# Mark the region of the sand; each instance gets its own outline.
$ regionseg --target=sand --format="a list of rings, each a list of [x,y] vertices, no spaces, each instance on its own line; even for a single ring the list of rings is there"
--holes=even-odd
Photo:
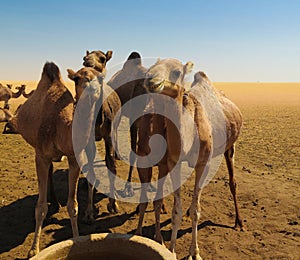
[[[244,123],[241,135],[236,145],[235,174],[238,186],[238,199],[240,206],[241,215],[247,228],[244,232],[234,230],[234,207],[229,188],[228,176],[224,162],[210,184],[204,188],[201,199],[201,217],[198,229],[198,238],[201,256],[205,259],[299,259],[300,245],[300,166],[299,162],[300,146],[300,83],[217,83],[214,84],[239,106],[243,114]],[[1,154],[0,164],[0,259],[25,259],[31,244],[34,233],[34,209],[37,198],[37,183],[34,162],[34,150],[18,135],[0,135]],[[98,211],[95,223],[88,225],[79,221],[79,230],[82,235],[101,232],[133,233],[137,225],[138,216],[134,214],[136,204],[120,202],[120,213],[116,215],[108,215],[106,207],[108,200],[98,192],[95,196],[95,206]],[[71,237],[71,227],[66,209],[67,191],[67,162],[55,163],[55,172],[54,176],[57,196],[62,206],[60,212],[46,218],[41,237],[41,249],[55,243]],[[187,256],[191,237],[191,221],[184,219],[178,234],[176,251],[179,260]],[[167,196],[165,200],[169,213],[161,216],[162,232],[167,247],[170,240],[172,196]],[[144,235],[153,239],[154,231],[154,219],[153,206],[149,204],[144,223]],[[82,218],[87,196],[86,181],[82,176],[79,183],[79,217]],[[181,188],[184,213],[190,204],[193,184],[192,178]],[[128,167],[118,161],[117,166],[118,174],[126,178]],[[35,88],[36,82],[14,82],[13,84],[26,83],[29,90]],[[16,108],[18,104],[24,102],[24,97],[12,101],[12,109]],[[97,149],[103,153],[103,146],[100,142]],[[134,170],[134,181],[138,181],[137,172]],[[68,81],[67,85],[72,89],[72,84]],[[2,122],[0,128],[5,127]]]

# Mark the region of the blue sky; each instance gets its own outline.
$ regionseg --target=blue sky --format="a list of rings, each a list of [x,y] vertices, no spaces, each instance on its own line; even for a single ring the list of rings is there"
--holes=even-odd
[[[142,0],[130,1],[50,1],[19,1],[12,0],[1,2],[0,15],[0,80],[39,80],[43,64],[47,61],[53,61],[58,64],[66,80],[66,68],[79,69],[82,65],[82,59],[87,49],[114,50],[113,58],[108,64],[108,69],[125,60],[131,51],[139,51],[143,57],[171,57],[179,59],[183,62],[190,60],[194,62],[196,69],[205,71],[213,81],[239,81],[300,82],[300,1],[262,0],[245,1],[241,0],[183,1],[146,1]]]

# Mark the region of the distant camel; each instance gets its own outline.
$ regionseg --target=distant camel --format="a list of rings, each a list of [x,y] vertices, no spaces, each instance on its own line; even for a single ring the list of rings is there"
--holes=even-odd
[[[142,64],[141,58],[140,54],[136,52],[132,52],[124,64],[121,70],[115,73],[112,77],[107,83],[110,86],[115,90],[119,97],[123,106],[127,102],[133,98],[143,94],[147,93],[143,85],[145,74],[147,70]],[[103,68],[103,63],[105,59],[104,53],[100,51],[94,51],[90,53],[87,50],[87,54],[84,58],[84,66],[98,68]],[[130,161],[132,165],[135,160],[137,138],[138,124],[138,120],[134,122],[130,122],[130,134],[131,146]],[[132,177],[133,166],[130,166],[127,182],[124,190],[124,194],[128,196],[133,196],[134,193],[133,188],[131,183]],[[130,110],[126,113],[121,114],[131,119],[131,114]],[[110,51],[106,56],[112,57],[112,51]]]
[[[23,97],[27,98],[27,100],[30,96],[31,97],[35,90],[32,90],[28,93],[26,93],[25,88],[26,85],[22,84],[21,87],[24,87],[24,89],[22,93]]]
[[[173,169],[171,176],[174,192],[174,205],[172,215],[172,232],[170,245],[169,249],[175,253],[175,245],[178,231],[182,215],[180,196],[180,178],[181,174],[180,167],[181,161],[178,162],[180,151],[183,151],[184,160],[188,161],[189,165],[193,167],[195,171],[195,182],[191,206],[188,211],[192,219],[192,240],[189,252],[189,259],[201,259],[197,241],[197,227],[200,216],[200,195],[202,190],[200,184],[202,174],[207,174],[209,167],[210,159],[218,154],[211,154],[217,152],[212,148],[213,142],[213,134],[212,129],[216,126],[219,131],[219,125],[213,126],[206,112],[204,107],[197,98],[197,94],[202,95],[207,91],[211,94],[216,95],[224,114],[224,126],[227,136],[223,151],[228,168],[230,189],[233,196],[236,214],[235,225],[236,228],[243,228],[243,223],[239,213],[236,194],[236,184],[233,171],[234,144],[239,136],[242,123],[242,118],[240,110],[228,99],[217,91],[203,76],[201,73],[196,73],[194,81],[189,92],[185,93],[184,86],[184,76],[192,70],[193,63],[189,62],[184,65],[180,62],[174,59],[164,59],[159,61],[148,70],[145,81],[145,86],[150,92],[163,94],[171,98],[177,102],[178,106],[172,109],[172,111],[164,110],[174,115],[180,127],[179,132],[171,121],[167,119],[161,120],[160,117],[153,117],[153,124],[165,137],[167,145],[167,151],[165,156],[159,163],[159,179],[165,176]],[[160,229],[160,214],[163,190],[163,181],[158,183],[156,198],[154,203],[155,207],[156,228],[155,237],[157,241],[162,242],[162,237]],[[149,137],[145,139],[145,135],[142,128],[139,132],[143,138],[139,138],[138,149],[138,154],[149,154],[148,145]],[[142,234],[142,226],[144,214],[147,206],[147,202],[139,204],[140,217],[136,234]],[[138,168],[140,178],[142,183],[150,182],[151,178],[150,173],[148,168]],[[186,120],[187,112],[194,120],[195,130],[186,128]],[[143,200],[147,199],[147,194],[146,187],[142,185],[141,196]],[[195,139],[198,139],[200,144],[197,151],[195,146]],[[168,106],[165,104],[161,104],[165,110]],[[147,121],[141,128],[145,125],[147,130]],[[184,113],[182,106],[186,109]]]
[[[105,75],[106,73],[106,63],[111,59],[113,51],[107,51],[106,55],[103,51],[98,50],[90,52],[87,49],[86,53],[86,57],[85,55],[83,59],[84,60],[83,65],[87,67],[91,67]]]
[[[107,208],[110,213],[118,213],[118,206],[115,200],[115,189],[114,185],[116,170],[114,154],[114,150],[112,144],[112,133],[113,122],[117,113],[121,108],[121,103],[117,94],[106,84],[105,84],[102,79],[100,97],[96,105],[96,113],[99,108],[96,118],[95,127],[95,140],[100,141],[103,137],[105,144],[105,160],[107,168],[113,173],[113,176],[109,173],[110,183],[110,196]],[[89,67],[79,69],[78,73],[68,68],[68,77],[75,82],[76,88],[84,86],[85,78],[91,74],[95,77],[102,74],[94,69]],[[88,204],[85,216],[85,221],[89,223],[94,220],[93,211],[93,188],[95,183],[88,182],[89,192]],[[88,147],[87,154],[88,156],[89,166],[88,174],[95,179],[95,175],[93,166],[96,150],[95,142],[91,142]],[[109,94],[104,100],[104,94],[109,92]],[[76,93],[76,100],[78,101],[80,97]],[[116,125],[118,125],[117,121]]]
[[[20,97],[23,91],[24,89],[25,91],[25,86],[21,87],[20,88],[16,93],[11,90],[11,84],[9,84],[9,87],[4,87],[0,82],[0,101],[4,101],[4,108],[9,109],[10,105],[9,107],[8,101],[12,98],[16,98]]]
[[[35,211],[36,225],[34,239],[31,249],[28,255],[30,258],[39,252],[39,242],[43,221],[47,213],[48,208],[47,203],[47,189],[48,175],[52,173],[53,167],[52,162],[63,155],[67,156],[69,164],[69,190],[67,207],[71,222],[74,237],[78,236],[77,217],[78,213],[77,192],[77,186],[80,169],[75,156],[72,140],[72,129],[76,129],[81,137],[77,142],[77,151],[81,159],[81,155],[91,142],[91,139],[94,116],[95,102],[99,96],[102,85],[103,78],[102,74],[92,69],[85,76],[86,81],[76,85],[76,96],[81,98],[81,109],[74,114],[75,106],[75,101],[70,91],[66,88],[62,82],[59,68],[53,63],[46,63],[43,69],[42,76],[35,92],[20,108],[15,117],[10,120],[10,122],[22,136],[35,150],[36,155],[35,157],[39,191],[39,197],[37,202]],[[84,120],[84,124],[78,122],[75,118]],[[88,90],[83,93],[83,89]]]

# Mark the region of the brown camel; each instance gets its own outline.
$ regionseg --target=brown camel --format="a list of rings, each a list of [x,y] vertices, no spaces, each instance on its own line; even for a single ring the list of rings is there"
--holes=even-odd
[[[192,202],[188,212],[192,219],[192,241],[189,252],[189,259],[201,259],[197,242],[197,227],[200,216],[200,196],[202,188],[201,181],[205,179],[208,173],[211,159],[220,153],[224,153],[229,173],[230,189],[233,196],[236,214],[235,227],[243,229],[243,223],[239,213],[236,194],[236,184],[233,169],[234,145],[239,135],[242,124],[242,118],[241,113],[237,107],[228,99],[223,95],[217,92],[207,79],[200,73],[196,73],[195,78],[190,91],[185,94],[184,85],[184,78],[186,74],[192,70],[193,65],[190,61],[184,65],[180,62],[174,59],[167,59],[159,61],[148,70],[145,81],[145,86],[151,93],[161,93],[167,100],[162,104],[153,103],[155,105],[161,105],[168,115],[171,113],[175,116],[179,129],[177,129],[171,120],[157,116],[153,117],[153,125],[157,128],[156,132],[164,134],[167,145],[167,150],[165,156],[159,163],[159,179],[163,181],[158,183],[156,200],[154,202],[155,207],[156,227],[155,237],[157,241],[162,242],[162,238],[160,230],[160,214],[163,191],[164,178],[170,171],[171,182],[173,186],[174,194],[174,205],[172,215],[172,233],[171,237],[170,250],[175,253],[175,245],[177,234],[182,216],[180,196],[180,187],[182,183],[181,161],[188,161],[189,165],[195,170],[195,182]],[[215,111],[205,111],[206,108],[202,102],[208,94],[216,97],[219,102],[224,119],[224,124],[221,126],[212,124],[210,117]],[[145,155],[149,154],[148,146],[149,137],[145,137],[144,131],[139,130],[138,154]],[[225,136],[222,140],[224,149],[215,149],[214,138],[214,131],[220,130],[224,125]],[[148,202],[140,204],[140,217],[137,230],[137,234],[141,234],[144,214]],[[138,168],[140,178],[142,183],[150,182],[149,169],[145,168]],[[141,202],[147,200],[147,193],[145,188],[142,184]],[[188,116],[192,119],[195,128],[192,127],[187,129],[186,121]],[[176,101],[177,106],[168,106],[168,100]],[[145,125],[146,131],[150,124],[146,122]],[[196,147],[197,139],[200,146]],[[212,105],[211,109],[216,109]]]
[[[16,115],[9,121],[22,136],[35,150],[36,169],[38,178],[39,194],[35,212],[36,224],[34,240],[28,255],[31,257],[39,252],[39,242],[43,221],[47,213],[48,208],[47,203],[47,188],[48,176],[52,173],[53,167],[52,162],[63,155],[67,155],[69,166],[69,190],[67,207],[71,222],[74,237],[78,236],[77,217],[78,213],[77,192],[77,186],[80,169],[73,149],[72,134],[72,129],[76,129],[82,138],[76,140],[77,153],[80,159],[83,152],[91,142],[91,136],[94,117],[95,102],[99,96],[103,76],[99,73],[91,69],[91,73],[85,76],[86,81],[76,85],[76,94],[78,98],[82,93],[80,112],[78,108],[74,115],[75,101],[70,91],[66,88],[62,82],[59,68],[53,63],[46,63],[43,70],[41,79],[34,94],[21,106]],[[84,124],[80,123],[80,120],[84,120]],[[83,94],[83,89],[88,89]],[[99,78],[95,84],[95,78]]]
[[[107,168],[113,173],[113,175],[109,174],[110,182],[110,194],[109,203],[107,207],[110,213],[117,213],[118,209],[118,206],[115,200],[115,190],[114,186],[116,171],[114,151],[112,144],[113,125],[113,121],[117,113],[121,108],[121,103],[117,94],[106,84],[102,80],[101,87],[101,94],[96,106],[95,113],[97,113],[95,125],[95,141],[100,141],[103,137],[105,144],[105,152],[106,150],[105,160]],[[96,149],[95,143],[93,141],[87,148],[86,152],[88,156],[88,168],[89,180],[94,179],[94,183],[88,182],[89,192],[88,205],[85,214],[85,221],[89,223],[94,220],[93,211],[93,190],[95,183],[95,175],[93,167],[93,162],[95,157]],[[95,69],[88,67],[79,70],[78,72],[68,69],[68,77],[75,82],[76,86],[80,86],[84,83],[86,78],[89,74],[98,75],[103,75]],[[76,100],[79,100],[76,94]],[[117,121],[115,125],[119,125]]]
[[[105,53],[99,50],[94,51],[90,52],[87,49],[86,53],[86,57],[85,55],[83,59],[84,60],[83,65],[87,67],[92,67],[96,70],[104,74],[106,73],[106,63],[111,59],[112,55],[113,52],[110,50],[105,54]]]
[[[147,69],[143,67],[140,54],[136,52],[132,52],[124,64],[121,70],[115,73],[112,77],[107,83],[110,86],[115,90],[119,97],[123,106],[127,102],[133,98],[146,93],[143,83],[145,75]],[[134,192],[131,182],[132,178],[133,165],[136,159],[135,158],[137,137],[138,125],[138,120],[134,122],[130,122],[130,135],[131,145],[130,160],[131,164],[126,185],[124,191],[124,196],[133,196]],[[84,58],[84,65],[88,67],[101,68],[103,67],[104,53],[100,51],[94,51],[90,53],[88,51],[87,54]],[[131,119],[131,114],[130,110],[125,112],[121,114]],[[112,53],[111,51],[110,56],[111,58]]]
[[[11,88],[3,86],[0,82],[0,101],[4,101],[4,108],[9,109],[10,105],[9,107],[8,101],[12,98],[16,98],[20,97],[23,91],[24,89],[25,91],[25,86],[21,87],[17,92],[13,92],[11,89]],[[9,86],[11,87],[10,83]]]

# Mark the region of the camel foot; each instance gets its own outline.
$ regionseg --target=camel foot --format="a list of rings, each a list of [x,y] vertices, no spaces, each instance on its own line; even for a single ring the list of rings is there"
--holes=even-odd
[[[198,254],[194,256],[190,256],[189,255],[188,260],[202,260],[201,256]]]
[[[242,225],[235,225],[234,228],[234,230],[239,231],[246,231],[247,230],[245,226],[244,225],[240,226]]]
[[[119,208],[117,203],[115,201],[113,202],[109,202],[107,205],[107,210],[110,212],[108,213],[115,214],[119,212]]]
[[[127,182],[125,185],[125,187],[123,191],[124,197],[130,197],[134,196],[134,192],[131,182]]]
[[[165,246],[163,240],[163,238],[161,234],[157,235],[155,235],[154,238],[155,241],[160,244],[164,246]]]
[[[35,255],[39,253],[39,250],[38,249],[34,247],[33,249],[32,247],[28,253],[28,258],[34,257]]]
[[[114,159],[117,160],[121,160],[121,159],[118,153],[116,151],[114,154]]]

